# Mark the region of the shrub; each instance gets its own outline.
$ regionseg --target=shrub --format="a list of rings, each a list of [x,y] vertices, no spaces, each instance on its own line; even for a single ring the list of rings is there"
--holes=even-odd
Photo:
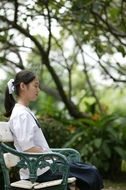
[[[73,132],[69,138],[68,142],[64,143],[64,147],[71,147],[76,149],[81,153],[82,159],[85,162],[89,162],[97,166],[104,175],[106,174],[110,176],[115,176],[115,175],[120,173],[121,171],[121,165],[122,159],[126,159],[126,148],[125,150],[126,144],[126,123],[124,119],[120,118],[116,115],[105,115],[101,116],[101,115],[96,114],[91,118],[93,119],[86,119],[73,122],[73,125],[76,130]]]
[[[64,143],[68,141],[69,133],[69,131],[68,131],[66,126],[62,124],[63,123],[51,117],[46,117],[48,116],[44,117],[40,119],[39,120],[40,123],[42,127],[42,130],[47,140],[50,147],[55,148],[61,147],[65,144]]]

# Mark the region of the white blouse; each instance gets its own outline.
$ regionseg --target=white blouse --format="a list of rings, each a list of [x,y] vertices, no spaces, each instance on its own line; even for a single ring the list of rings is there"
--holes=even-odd
[[[45,138],[41,129],[42,128],[39,128],[35,120],[36,119],[34,115],[29,108],[21,104],[17,103],[16,103],[14,107],[9,121],[9,125],[14,139],[14,144],[15,148],[19,151],[25,151],[31,148],[36,146],[42,148],[45,152],[49,152],[51,151]],[[21,169],[20,172],[20,178],[23,179],[27,179],[29,178],[29,174],[28,170]],[[38,169],[37,175],[40,175],[46,172],[49,168],[50,167],[47,167],[43,169]]]

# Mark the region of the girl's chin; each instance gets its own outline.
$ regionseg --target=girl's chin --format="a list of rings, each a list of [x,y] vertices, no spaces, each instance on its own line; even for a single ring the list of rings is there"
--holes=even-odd
[[[36,101],[37,97],[37,96],[31,100],[32,101]]]

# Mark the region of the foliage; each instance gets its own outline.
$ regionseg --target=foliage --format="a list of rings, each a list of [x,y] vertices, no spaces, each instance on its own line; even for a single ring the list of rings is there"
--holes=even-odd
[[[115,112],[119,114],[119,115],[123,115],[125,118],[125,106],[122,106],[126,104],[126,100],[125,98],[126,94],[126,90],[124,87],[123,89],[123,85],[120,89],[118,86],[118,85],[114,87],[110,87],[100,90],[99,93],[101,101],[104,105],[105,107],[106,105],[106,111],[110,113],[114,113]]]
[[[126,160],[122,160],[121,171],[126,172]]]
[[[104,115],[97,114],[93,115],[92,120],[86,120],[86,119],[79,121],[72,122],[72,126],[71,127],[72,133],[68,141],[63,145],[66,147],[72,147],[78,150],[81,154],[82,158],[85,162],[89,162],[97,166],[100,170],[102,172],[105,174],[109,174],[110,176],[118,174],[121,170],[121,165],[122,159],[126,159],[126,152],[125,148],[126,144],[126,121],[123,117],[123,119],[118,116],[113,114],[111,115]]]
[[[66,126],[62,124],[63,123],[53,118],[47,116],[43,116],[45,117],[39,118],[39,121],[42,127],[43,132],[50,146],[50,147],[55,148],[61,148],[65,142],[67,142],[69,135],[69,131],[68,131]]]

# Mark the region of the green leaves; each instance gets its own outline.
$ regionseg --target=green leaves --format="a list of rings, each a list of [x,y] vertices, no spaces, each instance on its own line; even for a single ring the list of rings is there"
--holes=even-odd
[[[102,139],[100,138],[96,138],[95,140],[94,138],[93,144],[94,142],[94,146],[97,148],[100,148],[102,143]]]
[[[125,47],[124,47],[121,45],[120,44],[117,48],[118,51],[121,52],[122,56],[124,57],[126,54]]]
[[[65,147],[72,147],[78,150],[81,154],[82,158],[85,162],[89,162],[95,165],[104,173],[106,173],[110,171],[114,172],[114,166],[111,164],[117,162],[115,167],[118,167],[117,171],[121,170],[121,166],[120,164],[122,159],[126,159],[126,149],[125,151],[126,144],[126,140],[123,135],[124,129],[126,130],[126,121],[122,119],[118,118],[120,117],[115,114],[111,114],[113,115],[98,115],[92,118],[96,120],[86,119],[85,120],[85,124],[87,124],[87,127],[84,127],[84,125],[77,124],[77,121],[76,124],[76,131],[70,135],[69,142],[65,143]]]
[[[114,149],[117,153],[122,159],[126,160],[126,150],[118,146],[114,147]]]
[[[104,140],[104,141],[101,148],[102,152],[103,155],[102,156],[104,155],[106,159],[109,159],[111,156],[111,147],[109,145],[109,141],[108,140]]]
[[[83,131],[79,132],[74,135],[73,136],[68,142],[64,143],[64,146],[62,147],[72,147],[75,143],[76,142],[81,142],[82,141]]]
[[[5,35],[0,35],[0,42],[2,43],[6,43],[7,39],[7,36]]]

